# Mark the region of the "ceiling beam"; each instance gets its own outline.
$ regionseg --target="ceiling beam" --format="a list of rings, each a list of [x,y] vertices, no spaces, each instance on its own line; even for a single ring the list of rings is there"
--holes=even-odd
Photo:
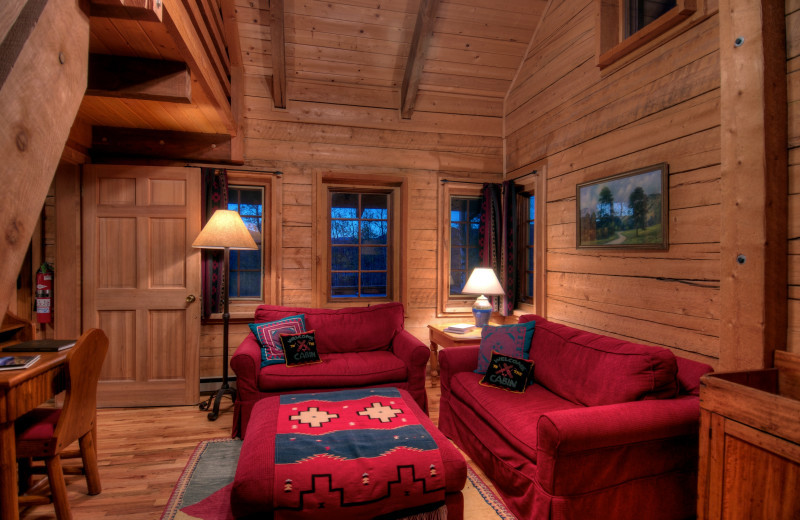
[[[94,161],[101,162],[106,158],[149,158],[175,160],[200,160],[208,162],[231,162],[231,136],[227,134],[209,134],[203,133],[94,126],[92,130],[92,145],[90,153]]]
[[[158,22],[162,22],[162,12],[163,0],[91,0],[90,4],[91,16],[96,17]]]
[[[89,58],[89,75],[86,95],[93,96],[161,101],[180,103],[191,103],[191,81],[188,66],[182,62],[97,54],[91,54]]]
[[[272,95],[275,108],[286,108],[286,78],[285,51],[284,24],[284,0],[270,0],[270,28],[272,60]]]
[[[405,119],[411,118],[415,103],[424,64],[424,60],[433,32],[433,27],[435,20],[435,12],[440,0],[421,0],[413,35],[401,89],[401,117]]]

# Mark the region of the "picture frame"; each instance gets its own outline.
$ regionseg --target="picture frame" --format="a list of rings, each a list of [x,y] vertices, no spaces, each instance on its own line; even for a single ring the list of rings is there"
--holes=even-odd
[[[576,185],[576,247],[581,248],[639,249],[668,250],[668,163],[660,163]]]

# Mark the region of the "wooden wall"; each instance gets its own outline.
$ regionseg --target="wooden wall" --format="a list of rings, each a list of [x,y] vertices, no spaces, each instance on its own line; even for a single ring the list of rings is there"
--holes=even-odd
[[[645,343],[671,347],[677,354],[715,364],[719,355],[720,303],[720,101],[719,36],[717,15],[711,16],[689,30],[621,66],[613,65],[600,72],[595,63],[595,2],[590,0],[551,0],[515,83],[506,98],[507,172],[511,176],[537,165],[547,176],[547,317],[581,328]],[[651,252],[576,249],[576,184],[661,162],[669,163],[669,251]]]
[[[789,351],[800,353],[800,2],[793,0],[786,0],[787,61],[788,125],[789,172],[788,235],[788,268],[789,272],[788,305],[788,334],[787,343]]]

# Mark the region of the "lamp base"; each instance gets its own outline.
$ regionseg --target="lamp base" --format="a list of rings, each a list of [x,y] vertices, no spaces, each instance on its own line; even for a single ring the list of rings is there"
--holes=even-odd
[[[481,328],[487,325],[491,316],[493,309],[492,305],[484,295],[480,295],[476,300],[472,308],[473,315],[475,320],[475,326]]]
[[[236,390],[228,385],[227,383],[223,383],[220,389],[214,394],[210,395],[207,401],[200,403],[199,408],[202,410],[207,410],[211,407],[212,399],[214,403],[212,410],[208,414],[208,420],[213,421],[218,418],[221,399],[226,394],[230,394],[232,402],[235,403],[236,397]]]

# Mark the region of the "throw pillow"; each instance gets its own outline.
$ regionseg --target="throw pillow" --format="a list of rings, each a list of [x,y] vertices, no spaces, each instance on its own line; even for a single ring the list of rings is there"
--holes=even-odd
[[[491,358],[492,351],[519,358],[528,360],[535,322],[526,322],[528,323],[497,326],[488,325],[483,327],[481,335],[481,342],[479,352],[478,364],[475,373],[485,374]]]
[[[248,325],[261,346],[261,368],[274,364],[280,364],[284,363],[284,352],[280,340],[280,334],[285,333],[299,333],[306,329],[304,315],[301,314],[280,319],[272,322],[268,322]]]
[[[281,334],[280,338],[285,354],[285,364],[288,366],[295,366],[322,362],[317,351],[314,330],[291,334]]]
[[[508,391],[519,393],[523,393],[532,377],[534,362],[529,360],[503,355],[493,351],[485,376],[481,379],[480,384],[491,387],[499,388]]]

